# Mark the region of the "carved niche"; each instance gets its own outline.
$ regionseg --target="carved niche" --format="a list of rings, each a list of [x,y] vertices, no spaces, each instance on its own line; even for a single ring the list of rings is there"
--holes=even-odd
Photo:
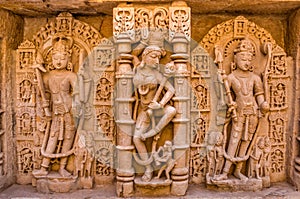
[[[113,180],[114,174],[112,168],[112,162],[114,155],[114,151],[112,145],[115,141],[114,132],[114,116],[112,111],[114,86],[114,72],[115,70],[113,45],[111,41],[102,37],[96,29],[87,24],[76,19],[69,13],[61,13],[54,20],[50,20],[48,24],[40,28],[37,34],[33,37],[33,41],[24,41],[19,47],[17,51],[16,74],[17,72],[16,91],[16,96],[17,100],[16,105],[16,130],[18,169],[17,182],[21,184],[27,184],[31,183],[43,192],[66,192],[75,187],[80,188],[91,188],[96,184],[101,184]],[[75,121],[77,130],[72,148],[68,157],[68,161],[66,168],[71,174],[70,178],[65,178],[56,174],[59,167],[60,159],[58,156],[52,155],[50,159],[50,164],[49,173],[42,177],[32,176],[32,171],[41,169],[42,160],[45,156],[43,149],[45,145],[45,132],[49,131],[49,123],[54,122],[46,118],[45,105],[41,95],[41,89],[36,71],[33,67],[36,63],[41,64],[45,67],[46,71],[42,76],[54,70],[52,63],[52,54],[53,44],[52,42],[56,35],[63,35],[73,40],[70,61],[66,69],[77,74],[78,82],[78,90],[73,90],[74,95],[78,95],[81,102],[81,120]],[[60,189],[55,190],[48,184],[54,179],[68,184],[71,186],[61,186]],[[100,172],[100,164],[105,167],[110,164],[110,169]],[[111,178],[107,179],[102,178],[103,173]],[[100,161],[103,153],[103,159],[108,159],[111,161]],[[46,189],[41,189],[41,184],[45,184]],[[105,152],[104,148],[110,151]]]
[[[190,73],[188,67],[188,63],[190,32],[190,9],[185,3],[177,2],[170,6],[154,7],[120,6],[114,9],[114,33],[118,63],[116,73],[116,98],[117,152],[117,188],[116,186],[118,196],[128,197],[134,195],[145,195],[152,187],[165,194],[184,195],[188,185],[188,174],[189,166],[187,162],[189,144],[188,137],[190,118],[189,110],[190,94],[189,81]],[[151,89],[156,89],[157,96],[152,96],[154,102],[161,102],[164,114],[158,116],[156,110],[147,110],[142,108],[146,98],[140,97],[142,95],[148,96],[150,89],[146,76],[158,78],[151,73],[159,73],[163,78],[158,80],[161,90],[153,85]],[[152,52],[161,66],[146,73],[150,58],[146,57]],[[141,136],[145,136],[146,142],[138,134],[140,126],[143,131]],[[174,75],[167,76],[166,73],[173,71]],[[148,117],[143,118],[143,114],[153,115]],[[165,164],[160,163],[163,155]],[[208,88],[199,86],[199,89],[204,90]],[[148,131],[148,121],[150,117],[150,124]],[[147,148],[147,155],[143,152]],[[165,54],[165,50],[170,51]],[[162,88],[166,86],[169,89]]]
[[[271,182],[276,182],[284,179],[286,158],[285,154],[286,148],[286,136],[287,132],[286,128],[287,106],[288,99],[287,90],[289,83],[288,68],[286,54],[282,48],[278,46],[267,31],[243,17],[240,16],[232,20],[230,20],[218,25],[209,31],[197,48],[193,49],[191,61],[194,68],[193,74],[202,74],[202,80],[206,77],[214,77],[205,82],[210,86],[210,98],[214,99],[211,103],[211,110],[209,113],[209,129],[202,136],[201,143],[191,150],[192,158],[190,164],[191,168],[190,174],[193,180],[198,183],[205,182],[209,188],[217,188],[222,189],[224,186],[232,190],[250,190],[254,187],[258,188],[269,187]],[[230,100],[235,100],[235,96],[229,100],[228,93],[231,95],[235,92],[226,89],[227,76],[235,70],[234,57],[238,50],[247,46],[238,47],[245,41],[249,41],[247,49],[251,51],[252,56],[249,72],[257,75],[262,83],[265,101],[268,103],[270,108],[267,114],[259,116],[260,123],[255,131],[253,139],[245,156],[239,157],[232,157],[227,154],[227,146],[231,131],[231,123],[233,116],[228,117],[228,107],[230,107]],[[238,178],[228,178],[232,170],[232,165],[229,175],[227,172],[228,163],[223,163],[221,171],[211,159],[211,154],[219,154],[222,161],[233,162],[236,169],[241,167],[241,171],[242,175],[235,173]],[[260,165],[255,167],[260,170],[251,170],[256,163],[253,159],[262,158]],[[208,58],[204,58],[205,52],[207,52],[207,56],[212,57],[214,61]],[[245,109],[243,113],[246,115],[251,113]],[[239,180],[241,179],[249,179],[247,182]],[[198,169],[193,168],[193,165],[197,165]],[[223,132],[221,137],[217,136],[221,132]]]

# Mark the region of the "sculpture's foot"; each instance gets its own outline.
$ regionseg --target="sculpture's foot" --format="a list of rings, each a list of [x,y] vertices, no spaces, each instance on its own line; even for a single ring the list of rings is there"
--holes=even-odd
[[[59,174],[63,177],[70,177],[71,176],[71,172],[70,174],[66,169],[62,168],[59,169]]]
[[[234,175],[236,177],[243,181],[247,181],[249,179],[238,170],[235,170]]]
[[[146,170],[143,176],[142,177],[142,181],[147,182],[149,182],[152,178],[153,172],[146,169]]]
[[[228,179],[228,174],[227,173],[223,173],[223,174],[218,175],[213,178],[213,180],[217,181],[226,180]]]
[[[33,175],[38,177],[42,176],[46,176],[48,173],[48,171],[46,169],[42,168],[39,170],[34,170],[32,173]]]

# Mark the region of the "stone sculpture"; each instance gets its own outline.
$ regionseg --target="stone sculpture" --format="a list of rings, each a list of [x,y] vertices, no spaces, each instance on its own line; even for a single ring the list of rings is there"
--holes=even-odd
[[[70,152],[73,145],[76,130],[73,118],[76,114],[80,105],[77,90],[77,75],[73,72],[67,70],[71,66],[70,57],[71,55],[72,39],[63,35],[58,35],[53,38],[52,62],[53,70],[45,74],[42,82],[42,78],[38,78],[40,91],[46,116],[51,119],[51,127],[47,127],[46,133],[42,148],[43,159],[40,170],[36,170],[32,173],[36,176],[42,176],[47,175],[50,162],[50,158],[56,157],[60,157],[60,163],[59,174],[64,177],[68,177],[72,174],[66,170],[66,167],[68,156],[72,154]],[[37,77],[40,77],[40,71],[47,72],[40,63],[33,66],[37,72]],[[51,94],[51,103],[46,96],[46,90]],[[47,125],[50,125],[50,120],[49,121]],[[53,110],[49,110],[51,106]]]
[[[211,177],[213,177],[220,174],[222,170],[224,163],[224,157],[223,140],[223,136],[221,132],[210,132],[208,140],[207,150],[208,170],[206,178],[208,179]]]
[[[285,170],[285,136],[287,123],[284,118],[287,106],[287,83],[280,78],[286,78],[285,52],[276,45],[272,50],[277,50],[267,62],[261,47],[270,51],[268,46],[261,46],[266,41],[275,44],[267,32],[260,29],[241,16],[214,28],[197,48],[190,54],[190,8],[176,1],[171,7],[152,7],[120,6],[114,9],[114,44],[109,40],[104,38],[92,27],[75,19],[69,13],[63,13],[43,27],[34,38],[32,43],[26,41],[19,47],[17,57],[17,97],[16,120],[18,167],[17,181],[24,184],[35,183],[39,192],[45,187],[58,186],[60,192],[67,192],[74,188],[88,188],[116,180],[116,188],[118,196],[126,197],[143,195],[154,189],[157,194],[185,195],[189,182],[202,183],[223,188],[236,187],[240,184],[251,187],[250,181],[264,186],[277,177],[271,173],[282,174]],[[266,118],[269,128],[261,134],[259,122],[261,118]],[[265,70],[270,76],[266,79],[263,71],[266,61],[270,66]],[[252,57],[258,57],[255,61],[256,69],[249,64]],[[55,59],[56,55],[64,61],[58,66]],[[156,30],[159,34],[158,42],[152,37]],[[269,103],[273,113],[266,117]],[[219,112],[225,113],[228,105],[226,120]],[[41,60],[37,50],[42,54],[45,64]],[[63,135],[69,134],[73,135],[67,139]],[[230,65],[234,53],[234,64]],[[61,184],[71,185],[69,189]],[[221,131],[225,122],[225,132]],[[230,175],[233,169],[235,178]],[[7,156],[1,154],[0,160]],[[142,172],[142,177],[136,172]]]
[[[263,84],[261,78],[252,72],[251,65],[250,66],[254,51],[251,41],[246,38],[242,40],[234,51],[234,70],[231,74],[223,76],[223,79],[227,97],[229,110],[227,112],[228,116],[230,115],[232,122],[231,132],[230,133],[228,146],[226,150],[226,161],[221,175],[216,176],[214,180],[227,180],[231,166],[234,162],[236,165],[233,175],[237,178],[244,181],[248,179],[241,171],[243,165],[248,158],[253,144],[250,143],[255,142],[257,132],[259,116],[259,111],[264,115],[269,109],[269,104],[265,101]],[[235,96],[235,101],[230,90],[232,89]]]
[[[166,180],[167,182],[171,180],[170,177],[170,173],[171,171],[174,167],[176,163],[174,159],[173,160],[173,155],[172,142],[170,141],[165,141],[165,143],[163,147],[159,147],[159,149],[154,154],[154,160],[156,165],[159,166],[163,163],[162,167],[159,170],[158,175],[154,178],[159,179],[163,171],[165,171],[166,177],[167,178]]]
[[[263,154],[265,146],[264,139],[265,138],[261,137],[259,139],[258,137],[257,143],[253,148],[252,154],[250,155],[249,159],[248,176],[249,178],[253,178],[256,177],[257,179],[261,179],[260,175],[261,171],[261,164],[263,160]]]
[[[137,115],[135,128],[133,141],[140,157],[146,163],[143,163],[146,168],[145,172],[142,178],[143,181],[150,181],[152,178],[153,169],[151,165],[152,161],[149,156],[144,141],[148,138],[156,136],[153,142],[152,150],[155,150],[157,139],[159,138],[159,134],[162,130],[172,119],[176,113],[176,109],[173,107],[167,104],[171,99],[175,92],[174,88],[166,78],[173,72],[171,68],[166,67],[165,73],[163,75],[159,70],[159,62],[161,58],[165,54],[164,50],[157,46],[153,45],[145,48],[142,54],[142,61],[137,65],[135,74],[133,78],[133,82],[140,101],[139,105],[140,107],[140,111]],[[167,88],[167,92],[160,98],[163,88]],[[158,123],[155,122],[155,117],[161,117]]]

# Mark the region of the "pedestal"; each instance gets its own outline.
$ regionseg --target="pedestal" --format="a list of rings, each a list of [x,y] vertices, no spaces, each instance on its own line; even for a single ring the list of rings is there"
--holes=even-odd
[[[58,193],[64,193],[76,190],[78,188],[77,181],[77,177],[73,176],[67,177],[63,177],[59,174],[56,172],[50,172],[48,175],[44,176],[35,177],[36,181],[36,185],[38,192],[45,193],[57,192]]]

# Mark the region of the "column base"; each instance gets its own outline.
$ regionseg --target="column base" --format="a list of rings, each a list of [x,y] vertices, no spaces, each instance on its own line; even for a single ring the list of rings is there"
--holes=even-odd
[[[184,196],[186,194],[188,187],[188,180],[183,180],[185,181],[173,181],[171,187],[171,194],[177,196]]]
[[[170,195],[170,189],[172,182],[172,180],[161,179],[153,179],[149,182],[146,182],[142,181],[141,177],[136,177],[134,181],[135,185],[135,196],[166,196]]]

